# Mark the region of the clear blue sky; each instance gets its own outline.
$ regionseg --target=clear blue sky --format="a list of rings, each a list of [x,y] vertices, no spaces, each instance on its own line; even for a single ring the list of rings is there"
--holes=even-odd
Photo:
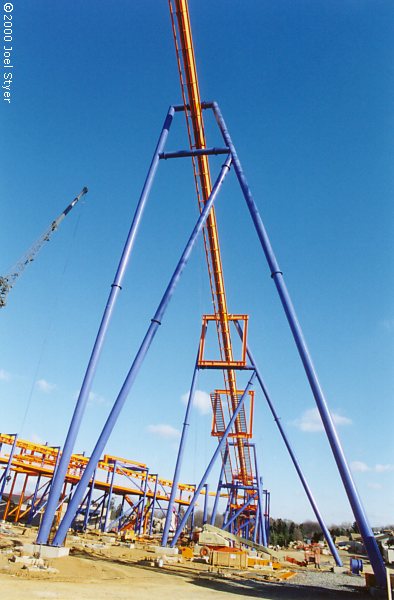
[[[394,522],[393,363],[394,310],[393,295],[393,27],[394,7],[388,0],[210,1],[189,1],[202,97],[220,104],[283,271],[332,411],[337,415],[339,435],[372,524]],[[134,2],[15,0],[13,13],[13,74],[11,103],[1,106],[1,273],[5,273],[85,184],[90,190],[85,203],[73,210],[12,291],[0,320],[0,398],[3,406],[0,430],[56,445],[63,442],[114,273],[167,108],[181,100],[167,1]],[[217,209],[230,312],[250,314],[250,342],[277,408],[327,523],[353,520],[327,442],[315,418],[314,403],[261,250],[232,173],[225,184]],[[126,278],[75,451],[90,453],[197,216],[190,163],[161,164]],[[189,388],[200,330],[201,315],[212,310],[202,244],[198,246],[106,450],[145,462],[164,477],[172,477],[178,431],[182,426],[184,407],[181,398]],[[302,520],[313,516],[268,409],[258,394],[255,412],[255,435],[265,486],[272,492],[272,515]],[[216,444],[210,437],[210,416],[195,408],[182,480],[196,481]],[[179,115],[167,149],[185,148],[184,123]],[[222,386],[221,375],[201,373],[198,386],[203,393]],[[207,123],[210,146],[220,142],[213,123]]]

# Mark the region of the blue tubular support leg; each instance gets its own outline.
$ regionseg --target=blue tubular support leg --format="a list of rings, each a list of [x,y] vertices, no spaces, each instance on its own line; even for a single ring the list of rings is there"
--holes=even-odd
[[[264,514],[261,519],[260,524],[261,538],[263,545],[267,546],[268,544],[268,539],[265,524]],[[263,496],[263,479],[259,478],[260,483],[259,486],[259,497],[262,498]],[[262,510],[263,505],[262,500],[260,504],[260,509]]]
[[[143,488],[143,494],[140,508],[139,513],[138,533],[140,536],[143,532],[144,518],[144,513],[146,502],[146,498],[148,486],[149,469],[145,469],[145,480]]]
[[[174,108],[170,107],[163,126],[162,130],[147,176],[122,254],[98,332],[91,355],[80,392],[67,435],[58,469],[52,484],[47,506],[38,534],[37,544],[46,544],[48,539],[55,513],[57,504],[65,478],[71,456],[86,406],[106,335],[117,298],[122,287],[122,283],[145,207],[159,162],[159,154],[163,151],[174,115]]]
[[[39,475],[37,479],[34,492],[32,498],[31,503],[31,507],[29,511],[29,515],[27,521],[27,525],[31,524],[31,522],[34,516],[35,512],[35,506],[40,485],[41,479],[41,475]]]
[[[250,496],[248,500],[233,514],[227,522],[222,525],[222,529],[224,530],[228,529],[231,525],[242,513],[257,497],[258,493],[257,493],[252,496]]]
[[[254,526],[253,539],[254,543],[259,543],[260,538],[258,536],[259,531],[260,513],[260,508],[258,503],[256,509],[255,522]]]
[[[266,533],[267,540],[271,539],[270,538],[270,492],[266,491],[265,492],[265,512],[264,517]]]
[[[205,484],[205,496],[204,500],[203,517],[203,524],[207,523],[208,517],[208,506],[209,492],[209,488],[208,484]]]
[[[4,493],[5,487],[7,483],[7,479],[11,468],[12,462],[16,448],[17,438],[18,440],[18,434],[13,434],[14,436],[14,440],[11,449],[8,462],[2,477],[2,482],[0,490],[0,502],[2,501],[2,497]]]
[[[100,523],[100,527],[101,531],[104,531],[105,519],[105,510],[107,502],[108,496],[108,492],[106,489],[104,492],[104,497],[103,502],[101,508]],[[106,477],[106,482],[108,485],[110,477],[110,473],[108,470]],[[79,505],[82,504],[80,500]],[[76,512],[77,514],[78,509],[78,507]]]
[[[113,491],[114,481],[116,473],[116,460],[113,465],[113,469],[110,486],[108,496],[106,509],[105,518],[103,526],[103,531],[106,532],[107,530],[111,509],[111,503]]]
[[[240,411],[248,394],[248,392],[253,382],[255,376],[255,372],[253,372],[236,408],[233,413],[225,431],[224,432],[203,476],[198,486],[197,487],[191,502],[184,515],[173,538],[170,546],[174,547],[193,509],[201,491],[213,467],[216,460],[224,445],[226,444],[227,438]]]
[[[122,499],[120,511],[119,517],[121,518],[124,512],[125,496],[123,496]],[[117,533],[121,532],[120,531],[120,519],[117,522]]]
[[[29,515],[27,520],[27,524],[29,525],[34,517],[36,501],[38,493],[40,487],[41,475],[39,475],[36,482],[35,488],[31,502],[31,507],[29,511]],[[45,465],[44,464],[44,457],[41,462],[41,466]],[[54,474],[57,464],[57,459],[56,461],[54,470]],[[58,455],[56,456],[59,456],[59,452],[58,450]]]
[[[86,488],[94,471],[128,395],[160,324],[168,305],[190,256],[198,236],[203,228],[213,204],[231,164],[231,159],[229,156],[223,165],[209,197],[201,213],[174,272],[138,351],[129,372],[111,411],[98,440],[82,477],[70,502],[66,513],[53,540],[53,545],[58,546],[62,544]]]
[[[87,502],[86,510],[84,518],[83,527],[84,532],[88,527],[90,511],[92,500],[95,484],[96,472],[96,468],[93,473],[92,478],[90,483],[90,487]]]
[[[212,512],[211,519],[211,525],[215,525],[215,521],[217,513],[219,501],[220,499],[220,494],[222,487],[224,477],[225,465],[227,460],[228,452],[228,448],[226,448],[224,455],[221,469],[219,477],[216,495]]]
[[[264,396],[287,449],[301,482],[318,522],[323,532],[325,538],[337,565],[342,566],[342,562],[339,555],[327,526],[319,510],[316,502],[295,454],[284,430],[279,417],[275,409],[260,371],[256,364],[251,351],[247,346],[247,355],[251,364],[255,369],[257,378]],[[242,328],[238,321],[234,323],[241,340],[242,338]]]
[[[154,492],[152,502],[151,516],[150,520],[149,535],[152,535],[153,531],[153,522],[155,509],[157,492],[158,482],[158,474],[156,474],[155,477],[155,481]]]
[[[191,513],[190,524],[190,529],[191,533],[194,529],[195,521],[195,504]],[[194,486],[194,489],[196,489],[196,486]],[[179,519],[178,522],[179,524]]]
[[[266,231],[257,207],[254,201],[240,162],[217,103],[212,103],[213,111],[226,145],[231,151],[235,171],[253,221],[258,236],[265,255],[293,336],[321,417],[342,480],[377,581],[379,585],[384,586],[386,582],[386,572],[384,563],[371,527],[369,523],[345,456],[323,392],[308,349],[305,339],[289,294]]]
[[[264,514],[263,507],[263,495],[262,482],[260,477],[257,459],[257,455],[255,445],[253,445],[254,455],[255,466],[256,478],[256,483],[258,494],[258,503],[261,516]],[[261,524],[261,537],[263,545],[267,547],[267,540],[263,517],[260,522]],[[255,369],[255,371],[257,377],[257,372]]]
[[[177,514],[179,517],[179,513],[180,515],[182,508],[182,506],[179,502]],[[179,496],[180,500],[182,499],[183,491],[181,488]],[[175,513],[175,508],[174,511]]]
[[[177,458],[168,507],[162,540],[162,547],[167,545],[171,522],[173,508],[176,496],[180,474],[184,451],[189,425],[189,418],[194,396],[198,370],[198,355],[197,357],[194,369],[184,420]]]

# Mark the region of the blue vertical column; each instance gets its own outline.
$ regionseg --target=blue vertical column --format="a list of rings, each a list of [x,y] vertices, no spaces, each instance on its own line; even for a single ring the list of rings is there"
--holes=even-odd
[[[265,495],[265,507],[264,520],[264,524],[266,532],[266,537],[269,542],[270,536],[270,492],[266,491],[264,491]],[[343,564],[339,564],[340,567]]]
[[[149,471],[147,468],[145,471],[145,481],[143,491],[143,496],[141,501],[141,505],[139,510],[140,514],[138,529],[138,532],[140,536],[143,532],[144,512],[146,500],[147,491],[148,487],[148,481]]]
[[[18,434],[13,434],[14,440],[11,449],[8,461],[2,477],[2,481],[0,491],[0,501],[1,503],[2,499],[9,474],[12,464],[13,458],[15,453],[18,436]]]
[[[306,494],[332,554],[338,566],[342,566],[342,562],[329,530],[321,514],[298,460],[294,452],[270,397],[267,388],[260,371],[255,361],[252,352],[247,345],[247,355],[251,364],[256,371],[256,376],[274,419],[299,477]],[[242,328],[237,320],[235,325],[241,339],[242,339]]]
[[[84,517],[83,528],[84,532],[87,529],[89,521],[90,511],[95,484],[96,475],[97,469],[95,469],[93,473],[92,478],[90,483],[90,487],[87,502],[85,515]]]
[[[221,491],[223,483],[225,467],[228,455],[228,448],[227,446],[223,457],[222,466],[220,472],[217,489],[216,495],[212,512],[211,519],[211,525],[215,526],[215,523]]]
[[[196,384],[198,369],[198,355],[197,355],[191,383],[189,395],[186,409],[178,452],[173,479],[168,507],[162,540],[162,547],[167,545],[171,522],[173,508],[176,496],[178,486],[184,451],[188,430],[190,425],[189,421],[190,413],[193,402]]]
[[[258,493],[257,493],[252,496],[250,496],[248,500],[244,502],[244,504],[227,520],[229,521],[224,522],[222,528],[224,530],[228,529],[232,524],[245,510],[245,509],[249,507],[249,505],[253,503],[256,498],[257,500]]]
[[[255,522],[253,534],[253,539],[254,543],[260,543],[260,538],[258,534],[259,534],[260,526],[259,524],[260,520],[260,508],[258,502],[256,506]]]
[[[38,534],[37,543],[42,545],[47,543],[61,490],[67,471],[69,463],[86,406],[94,377],[108,328],[119,292],[122,288],[122,283],[145,207],[159,162],[159,157],[164,148],[175,112],[174,107],[170,107],[161,132],[134,216],[130,230],[125,244],[114,280],[94,345],[74,412],[67,435],[58,469],[52,484],[47,506]]]
[[[35,506],[40,485],[41,479],[41,475],[39,475],[37,479],[34,492],[32,498],[31,503],[31,507],[29,513],[29,515],[27,520],[27,524],[28,526],[31,522],[34,516],[35,512]]]
[[[194,507],[200,493],[212,469],[219,454],[222,450],[227,441],[227,438],[240,411],[248,394],[249,389],[252,385],[255,376],[255,372],[253,372],[236,408],[233,413],[231,418],[208,465],[200,482],[197,487],[191,502],[185,513],[171,542],[171,547],[174,547]]]
[[[231,158],[228,157],[222,167],[208,199],[200,215],[167,287],[144,338],[137,353],[127,376],[96,444],[82,477],[70,502],[66,513],[53,540],[53,545],[61,545],[63,542],[74,515],[82,498],[91,476],[98,462],[117,420],[138,373],[164,316],[169,303],[190,256],[196,241],[203,228],[213,204],[231,164]]]
[[[255,445],[253,445],[254,457],[255,464],[256,482],[258,494],[258,502],[260,514],[262,515],[264,514],[263,507],[263,496],[262,479],[259,474],[259,470]],[[260,522],[261,524],[261,537],[263,545],[267,547],[267,541],[263,518]],[[257,371],[256,374],[257,376]]]
[[[108,491],[105,490],[104,493],[103,503],[102,503],[100,519],[100,527],[101,531],[105,531],[105,520],[106,510],[108,495]],[[110,471],[107,471],[106,479],[106,483],[108,484],[110,480]],[[78,508],[76,512],[77,513],[78,512]]]
[[[371,527],[369,523],[356,487],[323,392],[299,322],[281,271],[257,207],[254,201],[240,162],[217,103],[212,103],[213,111],[226,145],[230,148],[235,171],[259,239],[267,261],[292,333],[324,426],[341,477],[375,575],[379,585],[385,585],[386,579],[386,572],[384,563]]]
[[[228,488],[228,499],[227,503],[226,508],[223,515],[223,522],[226,522],[228,519],[230,514],[230,510],[233,493],[233,487],[231,486],[229,487]]]
[[[117,532],[119,533],[121,529],[121,521],[124,511],[125,497],[123,494],[122,499],[120,513],[120,514],[117,520]]]
[[[203,516],[203,524],[207,523],[208,519],[208,509],[209,489],[209,485],[207,484],[205,484],[205,495],[204,499]]]
[[[190,517],[190,532],[193,532],[195,524],[195,506],[194,504]],[[179,525],[179,521],[178,519],[177,526]],[[194,486],[194,491],[196,488],[196,486]]]
[[[106,511],[103,529],[104,533],[107,529],[110,515],[111,507],[111,503],[113,491],[115,475],[116,475],[116,469],[117,463],[115,460],[113,464],[113,469],[110,486],[108,496]]]
[[[37,479],[34,492],[32,498],[31,503],[31,507],[30,509],[28,518],[26,522],[29,526],[34,516],[35,510],[35,505],[40,485],[41,479],[41,475],[39,475]],[[44,464],[44,455],[41,462],[41,466],[45,465]],[[47,442],[45,444],[47,447]]]
[[[153,496],[152,503],[150,523],[149,530],[149,535],[152,535],[153,531],[153,523],[155,510],[157,493],[158,481],[158,474],[157,474],[153,476],[156,478],[155,479],[155,483]]]

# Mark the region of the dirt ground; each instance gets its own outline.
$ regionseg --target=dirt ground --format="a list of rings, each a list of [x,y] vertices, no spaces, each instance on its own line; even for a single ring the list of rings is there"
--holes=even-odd
[[[0,536],[0,584],[1,596],[8,600],[41,599],[72,600],[116,600],[120,599],[141,600],[183,600],[187,598],[198,600],[218,600],[243,598],[259,598],[263,600],[314,600],[352,598],[362,599],[371,597],[366,591],[363,577],[330,573],[329,565],[324,565],[321,572],[312,568],[298,569],[295,576],[285,581],[278,580],[274,572],[258,570],[237,571],[186,561],[158,566],[155,562],[156,557],[147,546],[138,544],[135,548],[114,544],[109,539],[95,536],[74,537],[67,539],[71,550],[70,556],[45,562],[45,567],[55,568],[55,572],[45,569],[24,568],[22,563],[12,561],[12,557],[18,554],[16,545],[33,541],[37,532],[25,529],[15,525],[7,536]],[[289,565],[289,570],[294,570],[293,565]]]

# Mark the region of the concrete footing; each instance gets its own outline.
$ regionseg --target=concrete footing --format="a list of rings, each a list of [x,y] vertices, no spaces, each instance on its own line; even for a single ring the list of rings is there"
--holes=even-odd
[[[57,558],[61,558],[69,555],[70,548],[60,547],[56,547],[44,545],[34,544],[24,544],[22,548],[21,547],[22,554],[33,555],[37,555],[41,558],[52,559]]]
[[[159,546],[153,546],[153,545],[148,547],[148,549],[152,551],[156,554],[161,555],[174,556],[178,554],[178,548],[174,547],[174,548]]]

